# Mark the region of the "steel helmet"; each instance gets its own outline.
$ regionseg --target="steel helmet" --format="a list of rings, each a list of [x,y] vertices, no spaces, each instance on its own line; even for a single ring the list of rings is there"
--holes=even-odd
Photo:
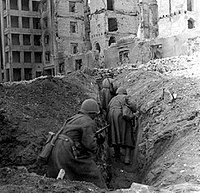
[[[127,95],[127,92],[125,88],[121,87],[119,87],[116,92],[118,94],[123,94]]]
[[[100,112],[99,106],[97,102],[93,99],[87,99],[82,103],[80,111],[84,113],[94,113],[99,114]]]

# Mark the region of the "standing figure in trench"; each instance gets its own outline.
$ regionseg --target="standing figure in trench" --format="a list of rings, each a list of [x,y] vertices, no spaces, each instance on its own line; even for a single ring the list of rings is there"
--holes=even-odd
[[[96,134],[97,126],[94,120],[99,113],[99,107],[96,101],[92,99],[87,99],[82,103],[80,111],[78,113],[67,120],[67,123],[64,129],[58,138],[53,149],[48,162],[47,175],[49,177],[57,178],[60,170],[62,169],[66,172],[64,178],[71,180],[91,182],[101,188],[107,188],[104,180],[93,158],[94,158],[98,148],[97,144],[103,143],[103,140],[97,137]]]
[[[124,148],[125,150],[125,154],[124,163],[126,164],[130,164],[130,161],[131,151],[135,146],[135,142],[133,134],[133,128],[132,121],[130,120],[125,120],[122,115],[122,110],[123,104],[127,104],[133,113],[133,119],[134,117],[134,113],[136,113],[136,106],[135,104],[130,102],[129,97],[127,94],[127,90],[122,87],[119,87],[116,92],[117,94],[118,95],[113,98],[112,98],[109,104],[109,106],[108,121],[110,125],[110,129],[108,132],[108,143],[110,147],[114,147],[114,154],[115,158],[120,159],[120,148]]]
[[[102,82],[102,90],[100,92],[101,106],[104,116],[107,117],[108,109],[108,105],[110,101],[116,94],[116,87],[113,82],[114,82],[114,79],[110,77],[106,77]]]

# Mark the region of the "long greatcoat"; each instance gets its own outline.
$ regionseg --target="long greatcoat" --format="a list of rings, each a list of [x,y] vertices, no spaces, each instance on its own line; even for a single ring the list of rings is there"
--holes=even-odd
[[[101,99],[101,105],[102,109],[106,111],[106,113],[108,109],[108,105],[110,101],[115,95],[116,94],[114,93],[109,92],[111,91],[111,83],[112,85],[113,83],[113,79],[109,78],[107,78],[103,80],[102,85],[102,89],[100,93]],[[114,84],[113,86],[113,91],[115,92],[116,88],[115,89]]]
[[[127,147],[134,148],[135,143],[133,134],[133,130],[131,121],[129,121],[125,120],[122,116],[122,103],[123,105],[126,101],[127,103],[127,95],[121,94],[119,94],[110,100],[109,106],[108,121],[110,124],[110,129],[108,133],[108,142],[110,146],[118,145],[122,147]],[[133,112],[136,112],[136,108],[135,104],[132,103],[131,104],[129,100],[128,103],[131,108]]]
[[[97,149],[97,145],[95,135],[94,137],[97,127],[95,121],[91,119],[87,114],[80,113],[68,119],[67,124],[65,128],[60,136],[56,142],[49,160],[48,165],[47,172],[47,176],[50,177],[56,178],[60,170],[60,169],[64,169],[66,173],[64,177],[70,180],[91,182],[101,188],[106,188],[106,185],[97,166],[92,157],[96,153]],[[72,149],[75,145],[76,151]]]

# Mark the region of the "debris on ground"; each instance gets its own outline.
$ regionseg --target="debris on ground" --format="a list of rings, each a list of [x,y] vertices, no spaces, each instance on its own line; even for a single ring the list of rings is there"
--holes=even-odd
[[[127,166],[111,159],[110,166],[111,175],[109,184],[111,189],[110,192],[167,192],[199,192],[200,186],[200,176],[199,178],[200,169],[199,142],[200,132],[199,128],[200,124],[200,76],[198,59],[195,57],[182,56],[155,60],[151,61],[138,67],[130,64],[117,69],[119,73],[115,77],[116,84],[125,86],[132,101],[136,102],[140,115],[137,121],[138,126],[136,146],[131,165]],[[82,101],[89,97],[97,98],[97,94],[98,88],[96,82],[98,75],[84,73],[80,71],[69,73],[66,77],[42,77],[32,81],[27,81],[1,84],[0,89],[0,167],[2,168],[0,174],[0,192],[9,192],[13,191],[22,193],[31,192],[66,192],[69,190],[76,192],[90,192],[101,191],[94,186],[79,182],[57,181],[53,179],[49,179],[44,176],[45,171],[44,167],[39,168],[36,162],[37,156],[40,151],[45,140],[45,135],[50,131],[56,132],[61,126],[65,119],[76,113],[79,108]],[[19,169],[19,165],[23,168],[23,172]],[[10,169],[17,166],[18,170]]]

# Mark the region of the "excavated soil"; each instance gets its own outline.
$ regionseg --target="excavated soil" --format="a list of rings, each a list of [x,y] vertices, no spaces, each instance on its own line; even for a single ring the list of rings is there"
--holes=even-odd
[[[199,101],[200,97],[200,83],[198,70],[199,64],[197,63],[191,64],[192,59],[186,60],[184,67],[170,58],[167,64],[158,62],[159,68],[149,68],[149,64],[138,69],[128,68],[124,68],[123,72],[116,77],[116,84],[125,86],[133,101],[135,101],[140,112],[140,116],[136,122],[137,134],[136,148],[132,159],[132,163],[129,167],[112,159],[105,168],[101,168],[105,175],[110,189],[115,189],[111,192],[198,192],[200,189],[200,152],[199,127],[200,105]],[[87,192],[105,192],[93,185],[88,183],[49,179],[44,176],[45,171],[45,167],[37,164],[37,156],[40,151],[45,140],[48,131],[57,131],[62,125],[65,119],[77,112],[82,101],[89,97],[97,98],[97,91],[96,78],[80,72],[76,72],[64,77],[43,77],[33,81],[8,84],[1,84],[0,89],[0,165],[1,169],[0,174],[0,192]],[[139,182],[147,186],[132,183]],[[100,119],[99,126],[104,124]],[[187,65],[189,61],[191,65]]]

